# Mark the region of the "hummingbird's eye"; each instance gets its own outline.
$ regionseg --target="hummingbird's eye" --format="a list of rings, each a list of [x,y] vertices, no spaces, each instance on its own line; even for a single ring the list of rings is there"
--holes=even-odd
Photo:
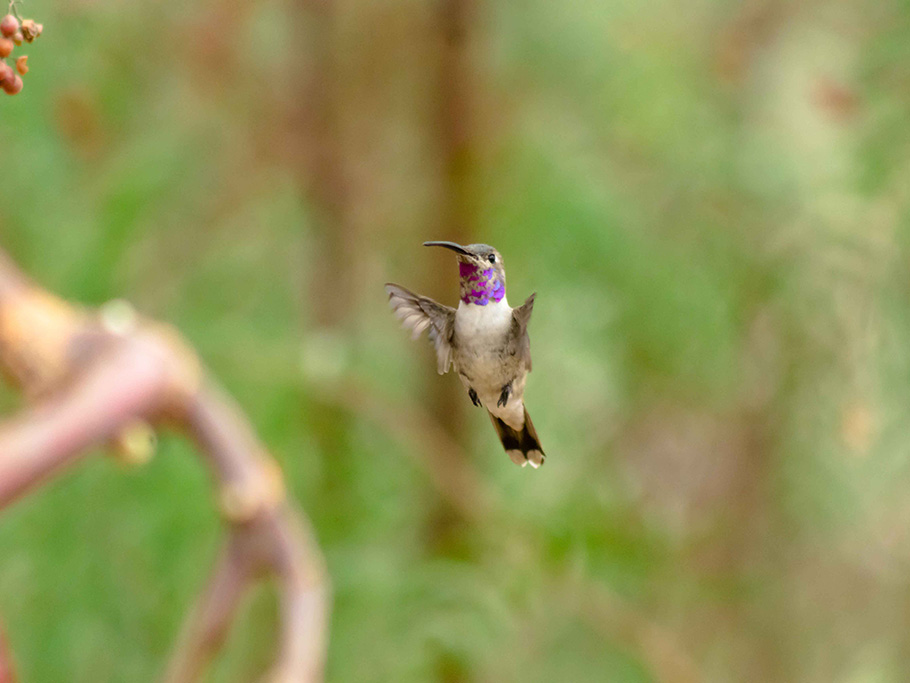
[[[492,264],[496,262],[496,258],[495,254],[490,254],[488,257],[489,262]]]

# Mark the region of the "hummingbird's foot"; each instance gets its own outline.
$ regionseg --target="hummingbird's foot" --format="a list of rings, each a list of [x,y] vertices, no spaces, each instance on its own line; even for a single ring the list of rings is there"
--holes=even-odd
[[[497,405],[500,407],[505,407],[510,397],[511,393],[511,382],[503,386]]]
[[[469,388],[469,397],[471,398],[472,402],[475,407],[480,407],[481,405],[476,392],[473,388]]]

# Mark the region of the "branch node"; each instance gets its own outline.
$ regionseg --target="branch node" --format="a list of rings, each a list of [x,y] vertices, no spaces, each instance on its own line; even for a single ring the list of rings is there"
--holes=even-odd
[[[138,316],[134,306],[124,299],[114,299],[104,304],[99,311],[100,322],[105,331],[113,335],[122,337],[133,333],[138,325]]]
[[[299,683],[292,675],[281,671],[271,672],[265,677],[262,683]]]
[[[61,300],[37,288],[21,289],[6,300],[0,310],[0,363],[6,376],[17,386],[23,389],[27,396],[34,398],[44,394],[61,382],[72,369],[69,354],[69,344],[75,333],[86,323],[83,311],[69,306]]]
[[[264,488],[265,498],[270,507],[276,507],[284,502],[286,498],[286,486],[282,470],[275,460],[269,458],[263,462]]]
[[[187,343],[177,330],[169,325],[158,323],[149,323],[146,328],[166,350],[170,365],[169,380],[169,387],[163,404],[172,412],[181,413],[185,407],[199,392],[203,384],[203,366],[197,354]]]
[[[265,502],[259,490],[242,484],[238,482],[232,482],[224,485],[221,491],[219,505],[222,516],[228,522],[235,525],[245,524],[253,520],[264,506]]]
[[[155,432],[151,426],[143,420],[135,420],[126,424],[120,431],[112,444],[114,456],[126,465],[135,466],[141,466],[147,464],[151,459],[155,452],[157,441]]]

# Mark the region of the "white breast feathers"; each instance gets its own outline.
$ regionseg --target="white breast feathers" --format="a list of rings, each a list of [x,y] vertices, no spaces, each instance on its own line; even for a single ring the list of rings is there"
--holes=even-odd
[[[500,302],[492,302],[484,306],[460,302],[455,317],[455,335],[460,346],[467,347],[484,347],[497,345],[509,331],[512,323],[512,309],[504,297]]]

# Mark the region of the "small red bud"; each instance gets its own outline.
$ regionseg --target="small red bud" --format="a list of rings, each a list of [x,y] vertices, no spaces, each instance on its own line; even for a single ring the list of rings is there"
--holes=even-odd
[[[12,41],[14,42],[16,46],[21,46],[24,39],[24,37],[21,31],[17,31],[12,37]]]
[[[16,74],[13,70],[9,65],[4,62],[0,62],[0,87],[2,87],[4,82],[8,80],[12,80]]]
[[[14,45],[13,41],[7,38],[0,38],[0,59],[8,57],[14,49]]]
[[[0,32],[4,37],[11,38],[19,29],[19,22],[13,14],[8,14],[0,20]]]
[[[29,70],[27,64],[28,56],[24,55],[16,58],[16,71],[21,75],[25,75]]]
[[[8,78],[0,82],[0,86],[7,94],[12,95],[18,94],[22,90],[23,84],[22,78],[18,75],[14,75],[12,79]]]

